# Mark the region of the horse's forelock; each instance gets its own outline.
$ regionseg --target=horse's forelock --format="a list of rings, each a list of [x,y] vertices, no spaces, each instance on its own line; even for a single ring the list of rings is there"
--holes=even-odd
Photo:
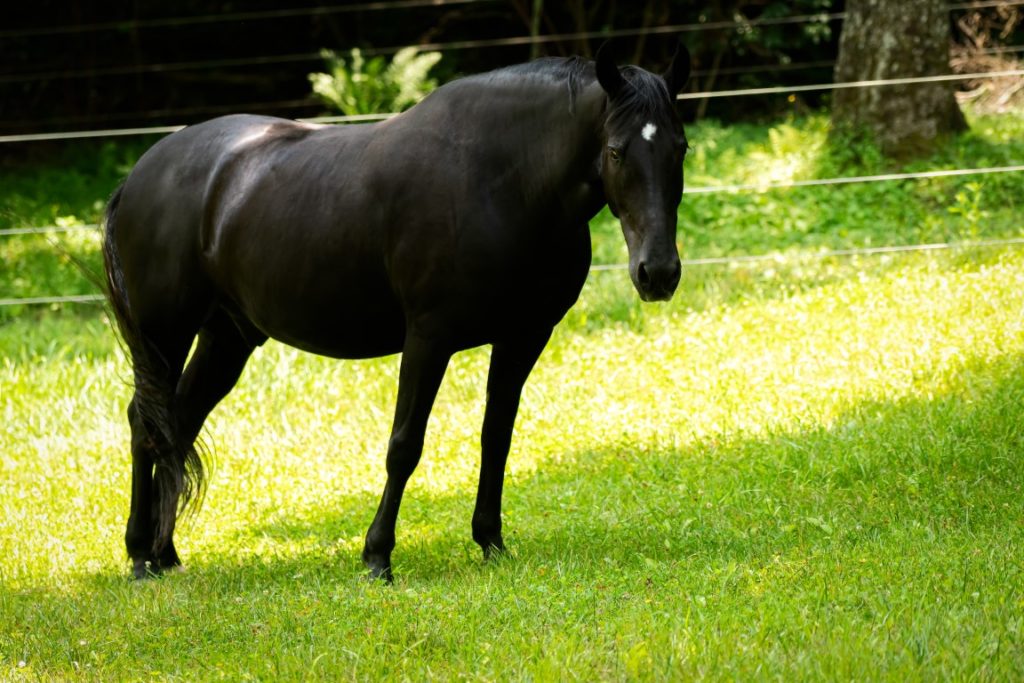
[[[639,67],[633,66],[625,66],[620,70],[627,84],[618,94],[611,103],[610,119],[617,120],[632,114],[640,114],[646,116],[650,116],[672,107],[673,99],[664,80],[660,77]]]

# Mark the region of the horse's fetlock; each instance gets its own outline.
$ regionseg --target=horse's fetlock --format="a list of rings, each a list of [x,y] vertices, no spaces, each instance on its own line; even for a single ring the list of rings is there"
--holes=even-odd
[[[147,559],[152,556],[152,552],[153,540],[151,535],[145,532],[132,530],[125,533],[125,542],[127,553],[134,561],[142,558]]]
[[[490,521],[474,520],[472,527],[473,539],[484,551],[486,555],[491,548],[502,549],[504,548],[502,537],[500,520],[496,523]]]

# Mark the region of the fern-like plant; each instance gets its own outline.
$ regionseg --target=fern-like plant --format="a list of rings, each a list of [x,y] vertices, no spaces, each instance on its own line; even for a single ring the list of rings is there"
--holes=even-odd
[[[352,49],[347,60],[329,49],[321,52],[327,66],[327,73],[310,73],[309,77],[314,94],[334,109],[346,115],[371,114],[403,111],[422,99],[437,86],[437,80],[429,77],[429,72],[441,58],[440,52],[419,53],[415,47],[407,47],[396,53],[389,63],[383,56],[365,59],[358,48]]]

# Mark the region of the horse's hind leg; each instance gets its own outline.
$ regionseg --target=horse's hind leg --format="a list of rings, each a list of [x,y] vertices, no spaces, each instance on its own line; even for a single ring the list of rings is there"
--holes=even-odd
[[[237,322],[219,308],[200,330],[196,349],[177,386],[175,406],[183,436],[190,441],[195,441],[208,415],[236,384],[247,361],[255,348],[266,340],[266,336],[246,323],[246,334],[242,333]]]
[[[235,384],[255,345],[264,340],[255,333],[244,337],[227,314],[219,310],[200,330],[196,350],[176,385],[174,411],[182,438],[190,444],[194,442],[208,414]],[[172,536],[159,554],[154,554],[153,547],[157,524],[156,505],[158,497],[153,476],[154,450],[163,447],[149,436],[156,431],[147,429],[133,402],[128,411],[132,426],[133,477],[132,482],[132,502],[126,535],[126,544],[134,565],[133,573],[138,579],[181,564],[175,549]]]
[[[173,448],[158,425],[158,418],[147,414],[143,406],[152,406],[156,399],[147,395],[148,387],[156,385],[173,387],[179,378],[192,336],[183,334],[172,342],[165,339],[158,345],[150,341],[162,360],[160,369],[144,379],[136,372],[136,390],[127,410],[131,431],[132,474],[131,504],[125,537],[127,551],[134,564],[135,578],[143,578],[150,573],[181,564],[170,540],[157,554],[154,549],[159,521],[160,488],[153,471],[162,454]]]

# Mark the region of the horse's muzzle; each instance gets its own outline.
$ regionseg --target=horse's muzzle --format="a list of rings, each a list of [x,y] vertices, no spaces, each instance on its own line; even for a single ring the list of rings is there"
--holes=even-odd
[[[637,266],[633,275],[634,284],[642,300],[647,301],[668,301],[673,295],[681,278],[681,264],[678,258],[664,261],[648,262],[641,261]]]

